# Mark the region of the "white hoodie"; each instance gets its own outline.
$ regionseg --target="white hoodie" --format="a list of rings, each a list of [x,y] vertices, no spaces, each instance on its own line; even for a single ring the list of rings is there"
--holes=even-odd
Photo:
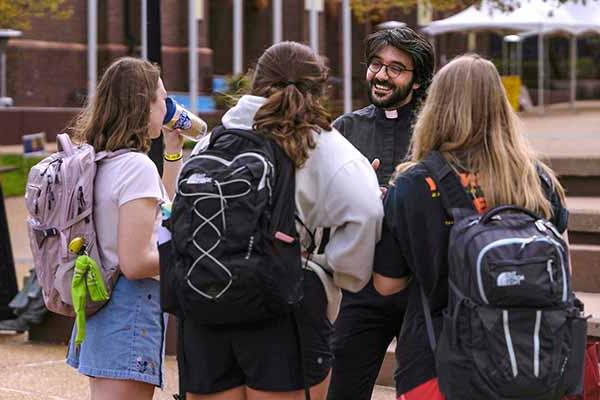
[[[331,227],[330,237],[323,254],[312,257],[311,267],[324,283],[328,297],[330,309],[328,313],[331,319],[337,312],[340,299],[339,293],[334,293],[326,275],[319,266],[333,274],[333,281],[338,287],[355,292],[364,287],[371,277],[375,246],[380,237],[383,210],[377,178],[368,160],[334,128],[333,130],[314,134],[316,147],[310,151],[308,159],[302,168],[296,169],[296,184],[295,199],[298,214],[308,229],[315,232],[321,228]],[[222,118],[222,123],[225,128],[251,130],[254,123],[254,116],[266,99],[262,97],[246,95],[239,100],[236,106],[227,111]],[[297,229],[301,235],[303,244],[309,244],[304,229]],[[200,142],[198,148],[204,147]]]

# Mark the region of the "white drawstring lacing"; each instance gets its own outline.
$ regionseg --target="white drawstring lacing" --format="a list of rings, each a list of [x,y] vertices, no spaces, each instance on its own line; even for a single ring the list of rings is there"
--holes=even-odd
[[[193,202],[193,213],[203,221],[196,228],[192,235],[192,244],[201,254],[192,264],[185,275],[185,279],[188,286],[197,293],[210,300],[218,299],[224,295],[233,283],[233,276],[230,270],[219,260],[211,254],[221,244],[223,234],[227,229],[225,214],[228,200],[243,197],[249,194],[252,190],[252,183],[245,179],[234,179],[222,182],[206,176],[201,177],[207,183],[211,181],[218,193],[200,191],[192,192],[183,190],[184,185],[198,174],[193,174],[189,177],[178,182],[177,195],[184,197],[197,197]],[[217,294],[213,296],[203,291],[193,284],[190,278],[197,265],[205,258],[209,259],[221,269],[228,276],[228,281],[225,287]],[[212,230],[211,234],[216,234],[216,240],[207,250],[197,241],[200,233],[205,227]],[[212,215],[208,217],[202,214],[202,203],[216,199],[220,205],[219,209]],[[271,188],[269,179],[265,179],[271,164],[261,156],[254,153],[246,153],[248,155],[260,158],[265,166],[261,184],[266,180],[266,186],[271,197]],[[224,188],[234,184],[243,184],[246,189],[235,193],[224,195]],[[239,155],[231,161],[219,159],[213,156],[208,157],[212,162],[216,160],[228,166],[243,155]],[[242,166],[229,174],[228,178],[244,170],[247,166]],[[220,217],[223,231],[212,221]],[[204,233],[204,238],[214,236]],[[196,157],[204,157],[200,155]]]

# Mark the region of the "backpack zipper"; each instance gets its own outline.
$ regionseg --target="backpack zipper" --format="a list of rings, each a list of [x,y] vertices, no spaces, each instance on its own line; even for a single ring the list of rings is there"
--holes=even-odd
[[[52,176],[48,173],[46,180],[47,178],[46,193],[46,203],[48,211],[52,211],[52,203],[54,195],[52,189],[52,183],[53,185]]]
[[[533,339],[534,348],[533,361],[533,369],[535,378],[539,377],[539,371],[540,365],[539,361],[540,349],[540,342],[539,335],[541,322],[542,312],[541,310],[536,310],[536,318]]]
[[[518,367],[515,353],[511,335],[510,333],[509,318],[508,310],[504,309],[502,311],[503,319],[503,323],[505,338],[513,375],[513,377],[517,377],[518,373]]]
[[[181,171],[185,169],[187,163],[191,162],[193,160],[197,160],[198,158],[202,158],[214,160],[220,162],[225,165],[229,166],[237,159],[243,156],[251,156],[259,159],[263,163],[264,167],[262,175],[258,187],[258,191],[264,188],[266,184],[266,178],[268,170],[268,163],[264,156],[258,153],[254,152],[245,152],[247,153],[242,153],[236,156],[230,160],[212,155],[206,154],[200,154],[192,158],[185,163]],[[178,178],[178,183],[181,183]]]
[[[59,177],[60,172],[62,163],[64,161],[60,158],[56,160],[56,163],[54,169],[54,182],[58,184],[60,184]]]
[[[547,262],[546,269],[548,273],[549,278],[551,283],[554,283],[554,280],[552,272],[552,268],[553,260],[551,259],[550,258]]]
[[[46,168],[40,173],[40,176],[45,176],[49,169],[52,167],[57,163],[62,163],[62,159],[60,158],[56,158],[47,164]]]
[[[561,262],[561,268],[563,280],[563,288],[562,301],[566,302],[568,297],[567,288],[567,279],[565,267],[565,262],[563,253],[564,249],[561,244],[552,239],[545,237],[538,237],[534,236],[529,238],[507,238],[498,240],[488,244],[479,252],[476,264],[477,282],[480,296],[485,304],[489,304],[483,285],[482,274],[482,261],[487,252],[495,248],[513,244],[519,244],[526,245],[537,242],[545,242],[550,244],[555,247],[559,255]]]

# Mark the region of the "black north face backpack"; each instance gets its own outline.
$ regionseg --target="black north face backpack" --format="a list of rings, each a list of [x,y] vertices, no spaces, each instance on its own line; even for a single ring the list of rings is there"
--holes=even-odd
[[[567,394],[575,394],[581,392],[586,338],[586,320],[582,316],[582,304],[575,297],[571,288],[567,245],[552,223],[523,208],[509,205],[491,209],[481,216],[475,212],[472,203],[454,172],[440,153],[434,152],[423,161],[440,190],[442,203],[447,213],[454,218],[448,243],[449,287],[448,307],[443,311],[443,329],[437,345],[427,299],[423,290],[421,291],[430,343],[436,354],[436,366],[440,387],[448,399],[491,400],[498,399],[557,400]]]
[[[174,200],[168,226],[172,234],[172,258],[161,263],[161,299],[163,310],[206,324],[225,324],[257,321],[292,311],[302,297],[302,270],[300,246],[295,225],[295,173],[293,163],[274,142],[255,132],[243,130],[227,130],[221,127],[214,130],[207,149],[187,161],[182,168],[177,183],[177,194]]]

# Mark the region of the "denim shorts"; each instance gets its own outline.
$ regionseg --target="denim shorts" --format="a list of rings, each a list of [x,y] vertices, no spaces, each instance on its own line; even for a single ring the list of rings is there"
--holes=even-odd
[[[77,350],[74,345],[76,326],[74,326],[66,362],[83,374],[91,377],[139,381],[162,387],[163,383],[162,369],[164,357],[164,344],[166,321],[166,315],[161,312],[159,293],[159,281],[152,279],[130,280],[121,275],[118,280],[108,303],[95,314],[87,318],[85,340]]]

